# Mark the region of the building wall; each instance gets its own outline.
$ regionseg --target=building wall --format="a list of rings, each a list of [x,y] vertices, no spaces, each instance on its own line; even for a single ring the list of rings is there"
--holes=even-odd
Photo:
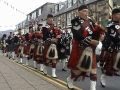
[[[59,26],[63,28],[63,29],[68,28],[72,27],[71,26],[71,21],[74,17],[78,16],[78,13],[77,8],[74,8],[73,7],[75,6],[75,3],[77,3],[77,7],[78,7],[82,4],[83,4],[82,0],[80,1],[82,2],[78,2],[81,0],[66,0],[64,3],[62,2],[55,4],[51,3],[47,3],[42,6],[39,8],[33,11],[37,12],[36,13],[36,16],[35,21],[40,22],[38,23],[46,24],[46,19],[48,14],[55,14],[54,17],[54,19],[55,25],[59,27]],[[119,6],[120,4],[120,0],[88,0],[84,0],[84,3],[87,4],[90,10],[90,17],[96,21],[96,22],[100,23],[105,26],[106,23],[108,18],[110,17],[112,8],[115,7]],[[35,23],[34,21],[35,20],[31,18],[33,12],[29,14],[28,15],[27,19],[28,23],[29,21]],[[63,10],[63,11],[61,14],[60,12]],[[35,16],[34,13],[33,16]],[[72,8],[74,9],[69,9]],[[112,2],[114,1],[114,3]]]
[[[111,10],[110,5],[113,9],[112,3],[114,3],[112,1],[114,0],[108,0],[108,2],[105,0],[87,0],[83,3],[89,4],[88,5],[90,12],[90,14],[89,14],[92,19],[97,22],[102,24],[104,27],[111,14]],[[68,11],[62,14],[55,16],[55,21],[56,19],[55,23],[56,21],[57,26],[61,26],[63,28],[69,28],[71,25],[71,19],[72,19],[77,16],[78,16],[78,12],[77,9],[73,9],[75,10]],[[64,18],[60,16],[64,15],[65,16],[64,19],[62,19]],[[65,26],[62,24],[65,23]],[[69,1],[68,4],[71,2],[68,0]],[[69,6],[66,8],[67,9]],[[63,22],[60,21],[65,21]],[[70,6],[71,8],[71,5]]]

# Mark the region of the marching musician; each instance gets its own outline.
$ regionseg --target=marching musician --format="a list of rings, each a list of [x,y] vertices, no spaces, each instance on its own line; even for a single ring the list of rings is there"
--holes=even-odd
[[[14,61],[15,57],[15,51],[14,53],[15,47],[15,40],[13,32],[10,32],[10,36],[9,34],[7,41],[8,45],[7,47],[9,60],[11,57]]]
[[[72,46],[72,50],[70,56],[70,58],[68,62],[68,67],[71,71],[71,73],[69,77],[67,79],[67,84],[68,88],[73,89],[74,89],[73,81],[76,81],[81,75],[83,78],[84,79],[89,73],[90,75],[90,90],[96,90],[97,73],[96,62],[96,55],[95,50],[97,50],[96,52],[98,53],[101,49],[102,47],[101,38],[100,38],[103,33],[103,30],[97,25],[92,21],[90,17],[88,17],[88,7],[85,5],[81,5],[78,9],[79,15],[80,16],[76,17],[72,20],[71,21],[72,26],[71,29],[73,36]]]
[[[34,63],[35,65],[37,61],[37,65],[38,63],[40,66],[40,71],[43,71],[43,52],[44,48],[43,39],[42,28],[42,24],[38,24],[37,30],[35,31],[34,36],[34,40],[36,41],[34,53]]]
[[[24,43],[25,39],[23,34],[22,36],[22,32],[20,27],[18,30],[18,36],[17,34],[18,40],[18,46],[16,48],[16,52],[17,56],[20,60],[20,63],[23,63],[23,59],[24,49]]]
[[[31,58],[30,54],[31,50],[31,46],[33,39],[34,32],[33,31],[33,26],[31,24],[29,27],[29,32],[24,35],[25,37],[24,51],[25,58],[26,57],[27,57],[26,61],[26,65],[30,64],[28,63],[30,58]],[[34,48],[34,45],[33,46]]]
[[[60,61],[61,59],[62,63],[62,71],[66,71],[65,67],[66,69],[66,63],[68,60],[70,53],[70,42],[72,38],[70,34],[69,32],[68,34],[68,30],[65,29],[64,31],[66,31],[61,33],[61,37],[58,41],[58,56]]]
[[[6,56],[7,48],[7,44],[6,39],[7,41],[7,35],[5,34],[4,33],[1,40],[2,42],[1,41],[2,45],[2,48],[4,56]]]
[[[106,36],[103,42],[103,49],[100,60],[102,68],[102,72],[101,79],[100,77],[102,87],[105,87],[106,85],[106,78],[104,77],[109,76],[120,76],[117,72],[120,71],[120,8],[116,8],[112,10],[112,18],[110,22],[108,24],[106,28],[107,28]]]
[[[58,61],[56,60],[58,60],[58,56],[57,45],[58,38],[60,38],[60,29],[58,29],[58,28],[54,26],[53,17],[53,15],[49,14],[48,13],[47,20],[47,25],[46,26],[42,28],[43,38],[43,39],[45,43],[44,47],[45,45],[44,54],[44,61],[45,59],[44,64],[45,64],[43,72],[46,74],[47,74],[47,66],[51,66],[52,68],[52,77],[57,77],[56,74],[56,65]]]

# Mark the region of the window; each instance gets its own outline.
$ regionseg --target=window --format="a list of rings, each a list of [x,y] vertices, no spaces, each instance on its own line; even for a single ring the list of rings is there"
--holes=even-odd
[[[75,4],[77,1],[78,0],[73,0],[73,4]]]
[[[68,4],[68,8],[70,8],[72,5],[72,0],[67,0]]]
[[[41,9],[39,9],[38,14],[40,17],[41,13]]]
[[[67,16],[67,25],[71,25],[71,13],[68,13]]]
[[[113,0],[113,6],[116,7],[120,7],[120,0]]]
[[[56,4],[55,7],[55,13],[59,12],[58,11],[58,4]]]
[[[28,17],[28,21],[30,21],[31,17],[30,19],[30,15],[28,15],[27,19]]]
[[[61,27],[64,28],[65,28],[66,22],[66,14],[62,14],[64,15],[61,15]]]
[[[35,19],[36,17],[36,12],[33,12],[32,15],[32,19]]]
[[[59,4],[59,10],[60,10],[65,6],[63,4]]]
[[[61,19],[59,15],[58,20],[58,24],[59,26],[61,22],[60,18]]]

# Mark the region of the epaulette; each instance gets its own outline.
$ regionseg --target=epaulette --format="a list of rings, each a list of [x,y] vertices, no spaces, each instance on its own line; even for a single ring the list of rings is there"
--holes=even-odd
[[[111,21],[107,23],[109,24],[105,27],[110,27],[115,24]]]
[[[50,26],[48,25],[43,26],[46,28],[50,28]]]
[[[80,17],[75,17],[75,18],[71,20],[72,25],[73,24],[80,19],[78,18]]]

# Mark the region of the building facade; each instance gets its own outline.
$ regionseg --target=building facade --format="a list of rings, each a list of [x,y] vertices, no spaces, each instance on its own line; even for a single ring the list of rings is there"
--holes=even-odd
[[[56,3],[46,3],[38,8],[31,12],[27,15],[27,19],[24,21],[25,25],[24,26],[26,27],[24,27],[26,31],[24,32],[27,32],[27,28],[31,25],[35,27],[33,28],[36,28],[36,26],[39,22],[40,23],[44,25],[46,23],[46,19],[48,14],[53,14],[54,16],[54,21],[56,26],[60,27],[64,30],[65,29],[70,29],[71,25],[71,21],[74,17],[78,16],[78,12],[77,8],[81,5],[83,4],[87,4],[89,8],[90,14],[89,12],[90,17],[96,21],[97,22],[103,25],[104,26],[106,25],[107,21],[111,15],[112,9],[115,7],[119,7],[120,5],[120,0],[65,0],[67,1]],[[18,26],[22,26],[20,25],[18,24]]]

